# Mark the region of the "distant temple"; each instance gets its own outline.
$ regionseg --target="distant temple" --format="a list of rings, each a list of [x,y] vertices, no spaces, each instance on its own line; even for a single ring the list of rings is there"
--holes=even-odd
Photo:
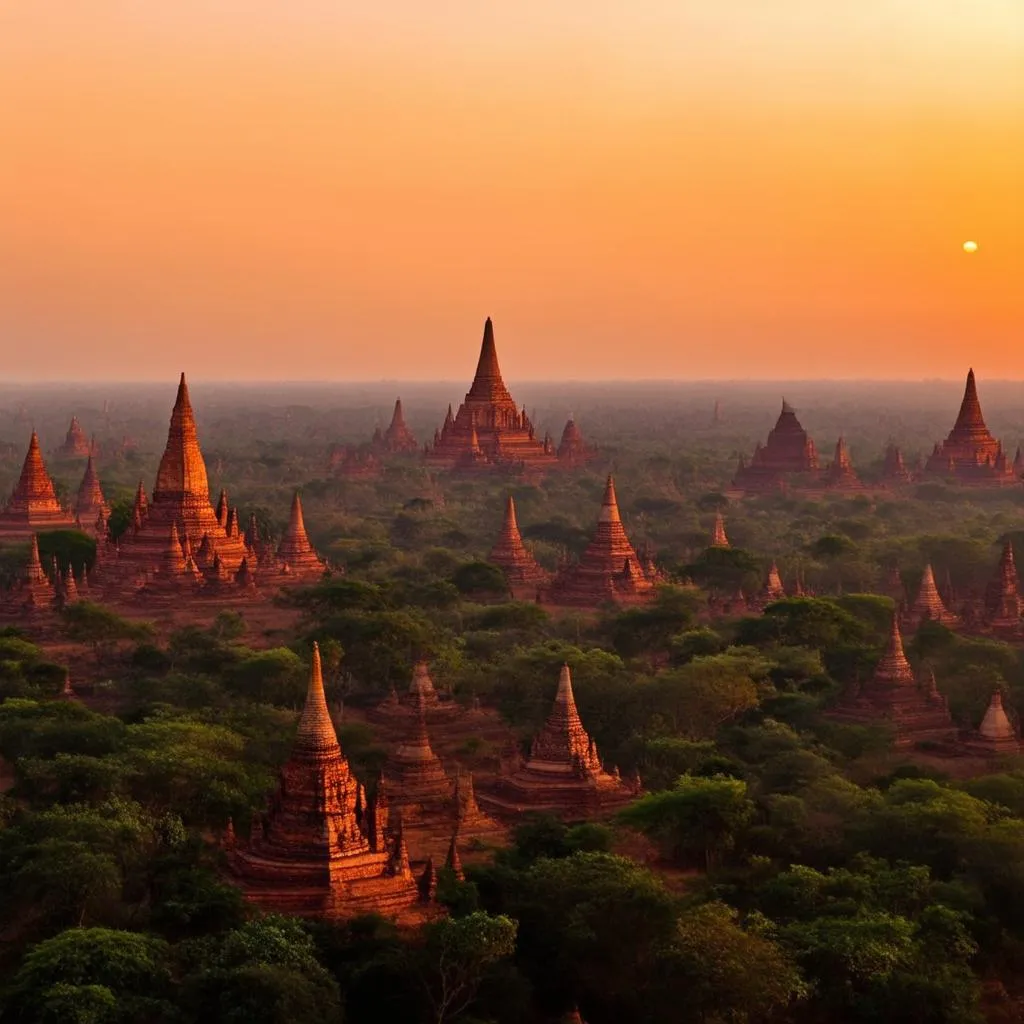
[[[741,462],[734,480],[735,486],[752,491],[774,490],[792,475],[809,477],[812,482],[816,480],[819,467],[817,453],[813,441],[800,424],[792,407],[783,400],[782,410],[774,428],[770,432],[764,445],[758,444],[749,463]]]
[[[716,512],[710,544],[710,547],[725,548],[729,548],[730,544],[725,527],[724,518],[721,512]]]
[[[230,870],[249,900],[265,910],[314,918],[341,919],[373,912],[402,919],[412,916],[420,895],[411,870],[404,838],[390,827],[382,796],[370,803],[340,749],[327,706],[318,649],[314,646],[310,683],[291,756],[281,770],[279,784],[264,816],[254,818],[250,840],[244,844],[229,831],[224,840]]]
[[[999,441],[992,436],[984,421],[976,387],[974,373],[972,368],[968,373],[963,400],[955,424],[944,442],[936,444],[926,463],[926,472],[954,478],[962,483],[981,485],[997,485],[1017,482],[1017,476]]]
[[[921,741],[952,742],[957,738],[957,732],[950,715],[946,701],[936,688],[933,674],[927,672],[924,686],[919,685],[905,655],[897,617],[893,616],[887,647],[872,676],[858,691],[839,703],[830,713],[830,717],[851,724],[868,725],[887,722],[895,729],[895,747],[910,747]]]
[[[547,604],[595,608],[607,602],[630,604],[644,601],[654,597],[655,581],[641,562],[627,536],[621,520],[613,478],[608,475],[601,510],[593,538],[577,562],[563,564],[550,584],[540,592],[542,601]]]
[[[904,616],[904,626],[909,629],[917,629],[924,621],[933,621],[951,627],[958,625],[960,620],[957,615],[948,610],[939,593],[931,564],[925,566],[917,597]]]
[[[93,533],[100,538],[105,538],[107,530],[107,521],[110,510],[103,493],[94,463],[94,452],[90,450],[85,471],[78,490],[74,514],[82,531]]]
[[[37,434],[33,430],[29,446],[17,484],[0,515],[0,539],[27,539],[35,533],[49,530],[74,529],[76,525],[74,515],[59,504],[53,482],[45,466]]]
[[[509,494],[501,533],[489,556],[489,561],[500,568],[504,573],[514,596],[532,599],[536,597],[537,588],[549,578],[549,574],[540,567],[523,543],[516,516],[514,498]]]
[[[565,424],[557,450],[557,455],[560,462],[572,465],[583,465],[597,457],[597,452],[585,442],[582,433],[571,416]]]
[[[996,630],[1010,632],[1020,631],[1022,605],[1012,543],[1008,538],[1004,546],[995,578],[991,581],[986,594],[986,617],[989,624]]]
[[[859,489],[861,484],[852,464],[844,437],[840,436],[837,442],[833,461],[826,470],[824,474],[824,481],[827,488],[839,490]]]
[[[483,338],[476,372],[470,389],[456,413],[449,407],[447,417],[424,454],[429,462],[451,468],[484,470],[550,469],[579,461],[585,448],[575,424],[563,436],[566,456],[561,460],[550,436],[540,440],[536,437],[534,425],[524,408],[520,411],[503,381],[496,351],[492,322],[489,317],[485,323]]]
[[[65,440],[56,453],[67,457],[85,457],[91,453],[91,448],[88,440],[77,418],[73,416],[70,423]]]
[[[640,793],[640,783],[637,777],[628,784],[602,767],[597,747],[582,725],[575,703],[569,666],[563,664],[553,707],[544,726],[532,741],[529,756],[524,763],[513,764],[496,782],[493,793],[480,795],[481,804],[499,816],[513,817],[529,812],[552,813],[569,819],[599,816],[619,809]]]
[[[381,476],[384,468],[378,453],[374,451],[372,446],[334,445],[329,454],[329,469],[336,476],[348,479],[375,479]]]
[[[887,483],[897,484],[909,482],[912,477],[905,465],[900,448],[894,444],[889,444],[886,449],[883,466],[883,478]]]
[[[374,433],[371,445],[374,450],[393,454],[410,453],[415,453],[419,451],[419,444],[405,423],[401,399],[399,397],[395,403],[392,419],[387,429],[383,432],[378,428]]]
[[[1005,709],[1001,691],[997,689],[993,693],[985,713],[976,733],[968,737],[967,746],[972,752],[990,755],[1018,755],[1021,750],[1021,744],[1017,729],[1011,721]]]

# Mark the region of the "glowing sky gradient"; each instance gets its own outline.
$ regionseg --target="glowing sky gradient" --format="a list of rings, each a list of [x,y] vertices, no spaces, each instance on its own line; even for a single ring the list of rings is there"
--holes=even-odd
[[[459,379],[471,375],[485,315],[493,316],[503,368],[509,378],[961,377],[969,361],[985,377],[1024,377],[1024,5],[1020,0],[518,0],[382,0],[358,5],[336,0],[79,0],[0,1],[0,365],[6,378],[172,378],[182,368],[198,379]]]

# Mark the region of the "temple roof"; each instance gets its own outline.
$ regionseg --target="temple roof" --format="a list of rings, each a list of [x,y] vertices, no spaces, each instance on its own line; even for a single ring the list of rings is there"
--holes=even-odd
[[[305,704],[300,718],[292,757],[317,760],[342,758],[333,723],[327,705],[322,673],[322,666],[318,644],[314,642],[310,677]]]
[[[176,496],[195,495],[209,503],[209,486],[206,467],[199,445],[195,421],[185,376],[182,372],[170,423],[167,443],[158,471],[153,493],[154,502],[165,496]]]
[[[511,396],[503,380],[497,357],[492,321],[488,316],[485,322],[480,354],[473,382],[466,399],[490,403],[497,402],[512,402]]]
[[[953,433],[958,434],[972,433],[979,430],[987,432],[977,392],[974,372],[972,368],[968,372],[964,394],[959,412],[953,428]]]
[[[872,681],[876,684],[891,685],[914,685],[914,673],[905,655],[898,620],[898,616],[894,615],[891,622],[891,626],[886,650],[876,667]]]
[[[980,735],[987,740],[1017,740],[1016,731],[1011,723],[1003,705],[1001,690],[995,690],[992,695],[990,702],[979,728]]]
[[[719,510],[716,514],[713,529],[711,543],[710,547],[716,547],[727,548],[731,546],[726,532],[723,515],[722,514]]]

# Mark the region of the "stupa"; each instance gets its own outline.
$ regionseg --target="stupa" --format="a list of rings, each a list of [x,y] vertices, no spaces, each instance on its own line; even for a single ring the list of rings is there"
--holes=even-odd
[[[819,466],[814,442],[800,424],[793,409],[787,402],[783,401],[782,410],[774,428],[770,432],[765,445],[758,444],[749,463],[741,463],[734,480],[735,486],[752,491],[772,490],[780,486],[791,476],[801,477],[809,482],[814,482],[817,478]]]
[[[383,473],[383,466],[378,456],[373,452],[372,448],[344,445],[332,447],[329,459],[329,468],[334,475],[347,479],[375,479]]]
[[[314,580],[324,575],[325,566],[311,545],[305,528],[300,496],[297,490],[293,496],[288,524],[278,547],[276,555],[280,569],[291,579],[297,581],[303,579]]]
[[[279,785],[263,818],[255,820],[250,841],[244,845],[230,836],[225,844],[230,868],[249,900],[266,911],[317,918],[340,919],[373,912],[392,917],[409,918],[418,900],[417,885],[410,869],[404,842],[386,827],[386,811],[380,800],[367,807],[361,784],[355,779],[339,746],[326,702],[319,652],[314,645],[310,684],[291,756],[281,771]]]
[[[77,417],[73,416],[68,429],[65,440],[58,450],[58,454],[67,457],[85,457],[91,453],[91,448],[85,433],[79,423]]]
[[[894,615],[886,650],[871,679],[860,687],[859,693],[841,702],[829,713],[832,718],[851,724],[872,724],[887,721],[895,730],[895,747],[910,747],[922,741],[951,742],[956,739],[956,732],[945,699],[934,686],[934,675],[929,686],[920,687],[904,652],[897,616]]]
[[[783,599],[786,595],[783,583],[776,562],[772,561],[761,596],[762,603],[767,604]]]
[[[4,596],[3,610],[13,615],[29,614],[34,615],[50,611],[54,605],[57,594],[55,585],[46,574],[40,559],[37,536],[33,534],[30,539],[28,558],[23,572],[20,578]]]
[[[730,543],[726,531],[722,512],[718,511],[715,516],[710,546],[714,548],[730,548]]]
[[[936,444],[926,464],[927,472],[951,477],[965,484],[987,485],[1009,484],[1017,482],[1013,467],[1002,448],[1002,444],[992,436],[985,424],[977,392],[973,368],[968,373],[963,400],[955,424],[944,442]]]
[[[581,432],[573,417],[570,417],[565,424],[557,450],[558,459],[562,462],[571,465],[582,465],[594,459],[597,454],[585,441]]]
[[[404,738],[390,753],[383,769],[383,786],[389,805],[416,816],[432,811],[435,815],[451,804],[455,781],[445,773],[442,763],[431,747],[425,710],[421,709],[412,715]]]
[[[1005,542],[996,575],[989,585],[986,596],[986,614],[988,622],[994,629],[1002,631],[1018,631],[1021,626],[1021,618],[1022,606],[1012,544],[1009,539]]]
[[[524,545],[517,522],[516,511],[513,495],[507,498],[505,514],[501,533],[489,556],[489,561],[502,569],[514,596],[534,598],[538,587],[548,579],[548,575],[538,564]]]
[[[917,629],[924,621],[931,620],[947,626],[951,628],[959,624],[959,618],[947,609],[938,591],[930,562],[924,569],[917,597],[905,614],[904,625],[906,629]]]
[[[628,785],[602,767],[596,745],[584,729],[576,708],[569,666],[563,664],[553,707],[544,726],[532,742],[528,759],[509,773],[499,777],[492,792],[478,795],[481,804],[499,816],[514,817],[530,812],[552,813],[570,819],[598,816],[618,810],[640,793],[638,784]]]
[[[826,470],[824,476],[824,483],[831,489],[858,489],[861,485],[852,464],[844,437],[840,436],[837,442],[833,461]]]
[[[75,510],[76,517],[81,528],[86,531],[105,535],[105,525],[110,509],[104,497],[94,463],[94,454],[90,450],[82,481],[79,486]]]
[[[525,410],[518,409],[503,380],[496,352],[492,322],[489,317],[485,323],[483,338],[476,373],[470,389],[454,417],[450,406],[443,425],[426,451],[427,461],[452,468],[472,452],[473,433],[487,463],[496,468],[523,467],[533,469],[553,468],[560,464],[552,445],[536,440],[534,426]]]
[[[900,448],[894,444],[890,444],[886,447],[883,466],[883,478],[888,482],[894,484],[907,483],[911,477],[905,465]]]
[[[49,530],[72,529],[76,526],[74,516],[59,504],[53,482],[44,464],[37,434],[33,430],[29,446],[17,484],[0,516],[0,539],[28,538],[32,534]]]
[[[607,602],[625,604],[638,603],[654,597],[654,584],[643,568],[624,530],[619,511],[613,478],[608,475],[601,508],[594,536],[577,563],[563,564],[549,586],[542,590],[541,599],[546,603],[559,606],[598,607]]]
[[[389,453],[415,453],[419,451],[419,444],[405,423],[401,399],[399,397],[395,403],[392,419],[387,429],[382,432],[378,429],[375,433],[371,445],[377,450]]]
[[[370,717],[377,719],[404,719],[423,713],[429,721],[447,720],[458,716],[461,712],[460,706],[452,699],[443,699],[435,687],[430,674],[428,662],[420,660],[415,663],[409,686],[401,695],[393,688],[385,699],[371,712]]]
[[[968,739],[967,746],[977,752],[998,755],[1014,755],[1020,753],[1021,745],[1019,736],[1004,707],[1002,693],[997,689],[993,693],[988,707],[979,726],[977,733]]]

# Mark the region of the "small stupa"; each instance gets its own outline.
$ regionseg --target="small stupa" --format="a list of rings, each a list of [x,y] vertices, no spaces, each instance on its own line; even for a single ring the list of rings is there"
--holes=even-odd
[[[976,735],[972,736],[968,742],[970,747],[983,753],[1012,755],[1020,753],[1021,745],[1019,736],[1005,709],[1001,691],[997,688],[993,693]]]
[[[76,528],[74,516],[59,504],[53,482],[44,463],[37,433],[33,430],[29,446],[17,484],[0,515],[0,537],[10,539],[25,538],[42,531]]]
[[[393,454],[412,453],[417,453],[421,447],[405,423],[401,398],[397,398],[395,404],[391,421],[387,429],[382,432],[376,432],[372,441],[372,445],[376,450]]]
[[[713,548],[730,548],[730,543],[726,531],[723,514],[719,510],[715,516],[710,545]]]
[[[300,496],[297,490],[293,496],[288,523],[277,550],[277,562],[292,580],[315,579],[324,575],[325,566],[310,543],[305,527]]]
[[[538,564],[525,546],[518,525],[514,497],[510,494],[507,499],[502,531],[489,556],[489,561],[502,569],[514,595],[536,597],[536,588],[548,579],[548,575]]]
[[[834,458],[824,475],[824,482],[829,489],[855,489],[861,486],[860,482],[852,464],[844,437],[840,436],[836,445]]]
[[[67,457],[85,457],[90,454],[91,448],[85,433],[76,416],[72,416],[65,440],[58,450],[59,455]]]
[[[78,490],[75,512],[80,528],[88,532],[100,533],[99,524],[105,523],[110,511],[104,496],[95,467],[93,449],[89,453],[84,474]]]
[[[904,627],[914,631],[924,622],[930,620],[952,628],[959,624],[959,618],[947,609],[940,595],[936,584],[932,567],[930,563],[925,566],[917,598],[904,615]]]
[[[1004,545],[996,575],[989,585],[986,595],[986,610],[987,620],[993,629],[1006,632],[1015,632],[1020,629],[1022,605],[1012,543],[1008,538]]]

